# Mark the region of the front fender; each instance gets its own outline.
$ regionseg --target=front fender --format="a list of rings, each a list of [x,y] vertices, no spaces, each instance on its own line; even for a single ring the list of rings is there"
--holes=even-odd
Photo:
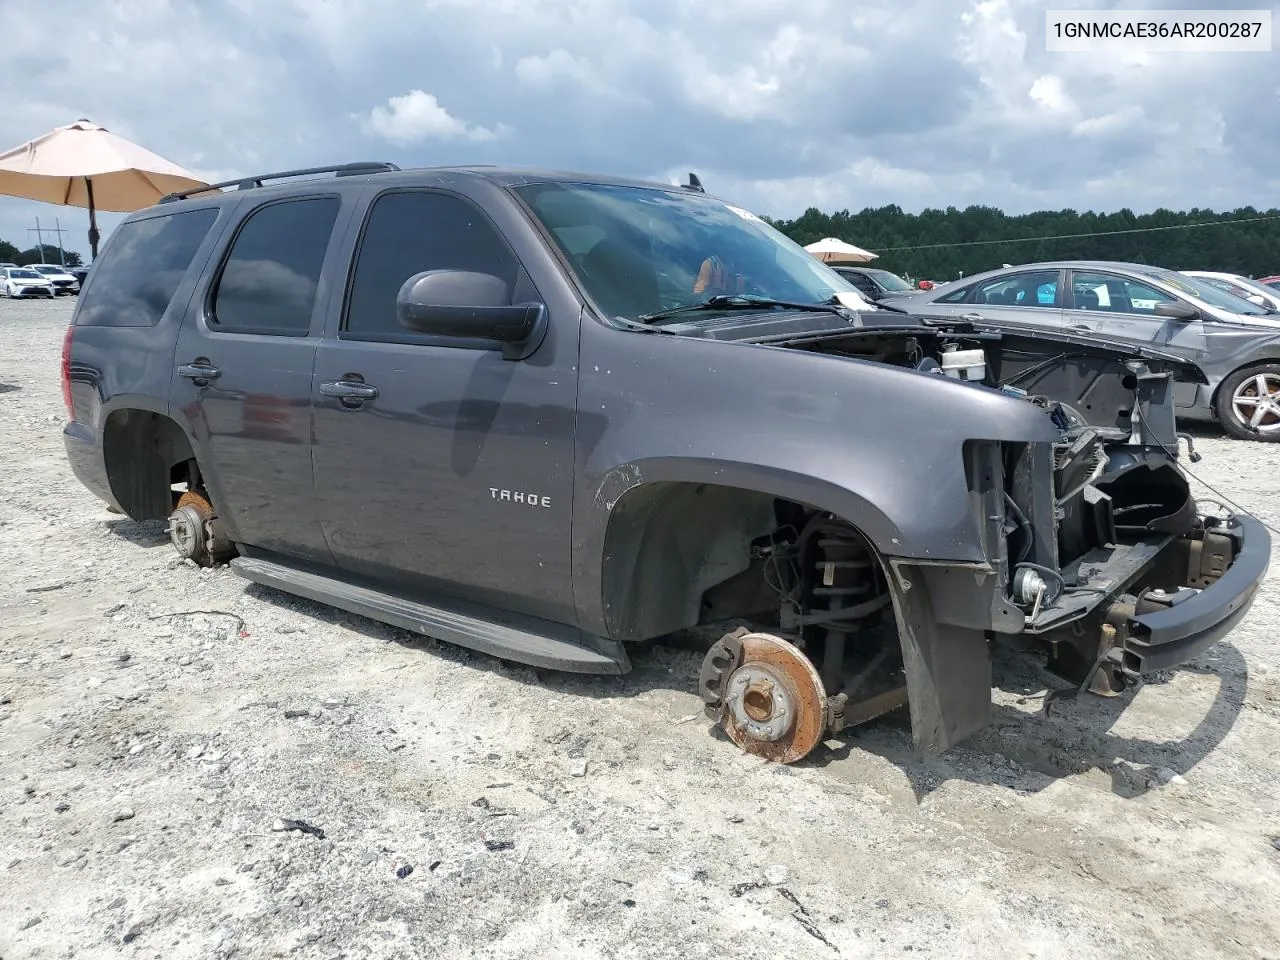
[[[968,439],[1047,443],[1061,435],[1042,408],[988,389],[883,364],[776,347],[640,334],[610,329],[589,320],[583,325],[574,507],[575,596],[584,629],[598,629],[603,622],[600,571],[611,510],[625,492],[642,483],[677,481],[753,490],[827,510],[859,528],[884,557],[981,563],[985,555],[966,476],[964,446]]]

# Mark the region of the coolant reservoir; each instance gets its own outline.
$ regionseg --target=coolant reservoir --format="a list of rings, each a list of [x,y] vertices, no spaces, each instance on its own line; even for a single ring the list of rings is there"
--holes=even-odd
[[[941,366],[944,374],[953,378],[974,381],[983,381],[986,375],[985,354],[982,349],[964,350],[951,349],[944,351],[941,355]]]

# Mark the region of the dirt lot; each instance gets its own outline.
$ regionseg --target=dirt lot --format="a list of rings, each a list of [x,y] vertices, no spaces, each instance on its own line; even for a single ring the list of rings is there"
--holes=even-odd
[[[1280,958],[1280,683],[1276,579],[1234,636],[1192,665],[1113,702],[1092,698],[1039,713],[1049,675],[1014,655],[997,662],[997,723],[938,762],[914,762],[903,722],[884,720],[788,769],[752,761],[710,731],[693,693],[699,654],[665,646],[639,652],[626,679],[574,679],[512,666],[250,585],[225,569],[206,571],[177,561],[160,524],[140,525],[109,513],[71,477],[62,452],[58,351],[72,303],[0,303],[0,712],[0,957],[558,957],[874,957],[922,954],[940,958]],[[1240,443],[1200,430],[1198,474],[1280,526],[1280,447]],[[324,836],[272,830],[282,816],[320,827]]]

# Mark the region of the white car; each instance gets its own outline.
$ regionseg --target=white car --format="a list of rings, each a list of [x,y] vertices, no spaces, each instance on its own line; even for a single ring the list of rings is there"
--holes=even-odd
[[[79,281],[62,266],[50,264],[33,264],[28,268],[39,273],[51,282],[56,294],[78,295],[80,288]]]
[[[7,297],[27,297],[34,296],[55,298],[55,289],[53,283],[46,277],[33,269],[24,267],[8,267],[0,271],[0,293]]]
[[[1198,278],[1235,296],[1275,312],[1280,312],[1280,291],[1254,280],[1230,273],[1203,271],[1180,271],[1186,275]]]

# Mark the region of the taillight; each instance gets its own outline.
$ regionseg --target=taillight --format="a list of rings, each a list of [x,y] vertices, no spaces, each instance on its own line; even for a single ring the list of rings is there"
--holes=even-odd
[[[64,403],[70,420],[75,421],[75,412],[71,389],[70,374],[70,363],[74,326],[69,324],[64,335],[61,360],[61,380]]]

